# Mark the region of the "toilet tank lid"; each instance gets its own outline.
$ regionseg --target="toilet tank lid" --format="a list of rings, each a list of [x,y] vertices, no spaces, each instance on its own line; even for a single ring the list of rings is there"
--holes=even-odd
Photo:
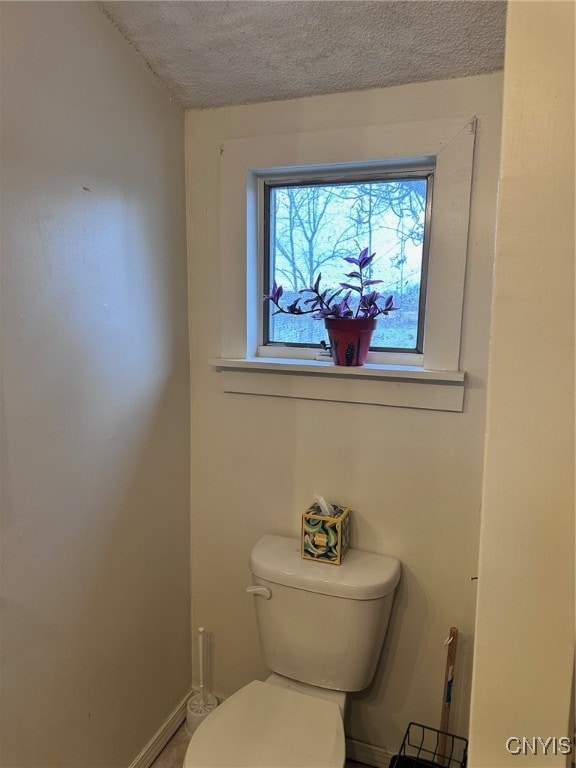
[[[272,535],[265,535],[256,543],[251,552],[250,563],[251,572],[256,576],[271,582],[322,594],[358,600],[365,600],[383,597],[393,592],[399,581],[401,570],[400,562],[395,558],[379,554],[350,549],[339,566],[302,559],[300,552],[300,540]]]

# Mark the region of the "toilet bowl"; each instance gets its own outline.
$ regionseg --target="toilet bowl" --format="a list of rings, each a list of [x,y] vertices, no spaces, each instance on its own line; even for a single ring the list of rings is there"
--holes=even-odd
[[[228,698],[199,725],[188,747],[183,768],[342,768],[345,763],[345,744],[343,723],[340,708],[336,703],[287,689],[267,682],[253,681]]]
[[[349,550],[341,566],[301,560],[299,540],[269,535],[259,540],[252,550],[250,561],[253,585],[247,589],[254,597],[259,635],[265,663],[272,673],[266,682],[252,681],[231,696],[205,718],[194,733],[185,755],[184,768],[343,768],[345,761],[344,709],[347,692],[363,690],[372,680],[388,626],[394,593],[400,577],[399,560],[378,554]]]

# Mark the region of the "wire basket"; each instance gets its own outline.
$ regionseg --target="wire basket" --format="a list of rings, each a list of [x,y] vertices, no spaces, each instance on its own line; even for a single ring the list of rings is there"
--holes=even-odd
[[[408,726],[398,754],[393,756],[390,763],[390,768],[428,768],[432,766],[443,766],[447,768],[466,768],[468,743],[467,739],[412,722]]]

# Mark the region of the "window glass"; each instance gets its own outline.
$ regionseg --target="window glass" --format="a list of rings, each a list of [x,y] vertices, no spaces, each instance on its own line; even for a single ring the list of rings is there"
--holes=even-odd
[[[424,305],[425,245],[428,176],[326,183],[266,184],[265,201],[267,229],[264,257],[265,293],[271,293],[274,283],[283,287],[283,306],[287,306],[300,297],[302,306],[307,296],[298,293],[313,285],[320,273],[324,288],[337,289],[351,268],[342,258],[346,256],[357,256],[364,247],[376,255],[370,267],[370,279],[381,280],[376,289],[385,296],[392,294],[397,310],[380,321],[373,336],[372,349],[381,350],[421,351]],[[309,315],[277,314],[271,301],[264,304],[264,344],[317,346],[326,335],[323,324]]]

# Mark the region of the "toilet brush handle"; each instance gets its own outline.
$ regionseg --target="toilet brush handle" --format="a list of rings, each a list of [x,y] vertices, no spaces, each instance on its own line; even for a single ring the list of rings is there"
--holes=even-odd
[[[199,639],[199,669],[200,691],[200,706],[204,706],[205,700],[204,670],[204,653],[205,631],[204,627],[200,627],[198,631]]]

